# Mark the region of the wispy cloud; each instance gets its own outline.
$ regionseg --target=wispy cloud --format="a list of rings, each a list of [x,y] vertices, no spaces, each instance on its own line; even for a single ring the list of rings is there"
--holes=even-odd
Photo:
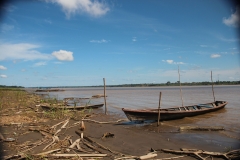
[[[101,40],[90,40],[91,43],[105,43],[110,42],[104,39]]]
[[[204,48],[205,47],[209,47],[206,45],[199,45]]]
[[[137,40],[137,37],[133,37],[132,40],[134,42],[138,41]]]
[[[181,81],[184,82],[196,82],[207,81],[211,81],[211,72],[208,67],[207,69],[200,68],[198,69],[189,69],[185,70],[181,69],[180,71],[181,77]],[[178,73],[177,69],[173,70],[166,70],[159,69],[146,73],[142,74],[141,76],[143,77],[147,77],[153,79],[161,79],[161,83],[165,81],[165,82],[169,81],[174,82],[176,82],[178,78]],[[223,69],[213,69],[213,81],[215,81],[219,79],[220,81],[235,80],[239,80],[240,76],[240,68],[238,67],[239,68]]]
[[[230,39],[222,37],[219,37],[219,39],[225,42],[236,42],[240,40],[237,38],[230,38]]]
[[[52,21],[48,19],[44,19],[45,22],[49,24],[52,24]]]
[[[181,62],[174,62],[174,60],[162,60],[162,62],[165,62],[169,64],[185,64],[187,63]]]
[[[219,54],[211,54],[211,56],[209,57],[214,58],[218,58],[222,56]]]
[[[197,70],[201,69],[201,66],[200,66],[193,64],[191,66],[190,64],[189,70]]]
[[[64,50],[58,50],[60,51],[55,51],[51,54],[59,60],[62,61],[73,61],[74,60],[73,56],[73,52]]]
[[[7,78],[7,75],[0,75],[1,78]]]
[[[11,25],[5,23],[1,25],[1,32],[4,33],[9,31],[15,28],[13,27],[15,26]]]
[[[213,72],[213,81],[215,81],[219,79],[224,81],[233,79],[238,79],[240,78],[239,71],[240,68],[234,68],[230,69],[214,69]],[[193,80],[194,78],[192,77],[199,77],[199,81],[211,81],[211,71],[210,73],[209,69],[201,69],[197,70],[186,70],[186,72],[182,73],[182,78],[184,82],[184,79],[190,82],[195,80]],[[219,74],[219,78],[218,76]],[[200,75],[202,76],[199,76]]]
[[[40,53],[40,52],[35,49],[40,48],[40,46],[38,45],[27,43],[23,43],[13,44],[7,43],[9,44],[0,44],[0,61],[3,60],[35,60],[39,59],[44,60],[49,60],[53,58],[52,55]]]
[[[8,12],[12,12],[18,8],[16,6],[7,4],[6,6],[1,6],[1,9],[3,9]]]
[[[233,27],[239,27],[240,25],[240,20],[239,16],[240,12],[239,11],[239,7],[237,7],[235,13],[231,14],[231,16],[227,18],[225,16],[223,19],[223,23],[228,26]]]
[[[0,70],[7,70],[7,68],[1,65],[0,66]]]
[[[43,61],[44,62],[38,62],[34,64],[35,67],[47,65],[47,62]]]
[[[142,67],[136,67],[138,68],[134,68],[126,71],[128,72],[126,73],[131,73],[129,74],[141,72],[144,68]]]
[[[68,19],[73,15],[77,13],[79,14],[84,13],[85,13],[91,16],[96,17],[102,16],[106,14],[110,10],[106,3],[100,2],[97,0],[60,0],[46,0],[46,2],[56,3],[57,4],[61,6],[65,14]]]

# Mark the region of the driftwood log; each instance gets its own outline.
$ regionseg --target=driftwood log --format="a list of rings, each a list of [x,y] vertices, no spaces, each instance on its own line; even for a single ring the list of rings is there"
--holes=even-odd
[[[56,149],[44,152],[36,154],[34,155],[37,156],[42,156],[55,152],[62,150],[58,148],[59,149]]]
[[[203,131],[221,131],[225,130],[224,127],[205,127],[191,126],[181,126],[183,127],[179,127],[179,128],[180,131],[187,130]]]
[[[100,144],[95,141],[94,141],[85,135],[84,136],[82,134],[81,132],[77,131],[74,132],[79,135],[79,136],[83,136],[83,138],[83,139],[87,140],[85,141],[84,141],[87,146],[86,142],[87,141],[96,145],[97,146],[102,149],[110,152],[114,154],[123,156],[125,155],[119,152],[113,151],[110,149]],[[100,153],[101,153],[101,151],[97,149]]]
[[[113,124],[118,123],[122,121],[126,121],[126,119],[120,119],[116,121],[114,121],[102,122],[98,121],[89,119],[83,119],[83,121],[87,121],[96,123],[101,124]],[[79,121],[79,123],[80,123],[80,122]]]
[[[96,157],[94,158],[99,157],[105,157],[108,155],[106,154],[52,154],[48,156],[55,157],[77,157],[75,156],[82,157]]]
[[[102,139],[110,137],[112,137],[113,139],[114,135],[113,133],[106,132],[106,134],[105,132],[101,138]]]
[[[155,153],[150,153],[146,155],[144,155],[139,157],[140,160],[143,160],[152,158],[157,157],[157,154]]]
[[[201,156],[202,155],[203,155],[215,157],[221,157],[225,159],[227,159],[240,158],[240,149],[236,150],[233,150],[225,153],[215,152],[211,152],[195,149],[183,149],[180,151],[168,149],[163,149],[159,150],[156,151],[158,151],[167,152],[165,153],[181,154],[194,155],[198,157],[199,159],[203,160],[207,159]]]
[[[155,152],[151,152],[145,155],[139,156],[129,156],[116,158],[113,160],[139,160],[152,159],[156,157],[157,157],[157,153]]]

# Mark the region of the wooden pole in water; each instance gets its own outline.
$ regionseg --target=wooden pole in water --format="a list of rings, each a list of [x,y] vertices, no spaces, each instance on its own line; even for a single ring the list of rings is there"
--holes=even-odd
[[[182,108],[183,106],[183,101],[182,92],[181,85],[180,78],[179,65],[178,68],[179,79],[180,91],[182,103]]]
[[[160,91],[159,100],[158,113],[158,121],[157,126],[159,126],[160,120],[160,113],[161,99],[161,93]]]
[[[212,74],[212,70],[211,72],[211,77],[212,85],[212,89],[214,101],[215,103],[215,98],[213,85]]]
[[[107,110],[106,97],[106,91],[105,78],[103,78],[104,86],[104,98],[105,110],[105,114],[107,114]]]

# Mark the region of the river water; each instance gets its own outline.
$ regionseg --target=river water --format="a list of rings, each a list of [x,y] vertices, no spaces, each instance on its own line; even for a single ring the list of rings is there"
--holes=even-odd
[[[151,108],[158,108],[159,98],[159,93],[162,92],[161,104],[161,108],[166,108],[176,106],[181,106],[182,104],[181,96],[179,87],[172,87],[106,87],[107,102],[108,112],[117,114],[121,117],[126,118],[126,117],[120,108],[142,109]],[[170,121],[166,122],[170,125],[180,126],[184,125],[205,126],[222,126],[234,136],[239,138],[240,132],[240,86],[214,86],[214,92],[216,100],[227,101],[229,102],[224,109],[218,111],[197,116],[193,117],[189,117],[182,119]],[[211,86],[182,86],[183,105],[191,105],[210,102],[214,102],[213,94]],[[64,88],[65,91],[61,92],[49,92],[50,97],[55,97],[60,100],[64,98],[69,97],[83,98],[90,97],[97,94],[103,94],[104,92],[102,87],[91,88],[85,87],[87,88]],[[89,103],[104,103],[104,98],[99,98],[97,99],[91,99]],[[104,110],[104,107],[101,109]]]

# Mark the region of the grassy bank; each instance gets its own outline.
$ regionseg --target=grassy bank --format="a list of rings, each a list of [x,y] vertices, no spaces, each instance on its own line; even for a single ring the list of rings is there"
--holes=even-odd
[[[0,91],[0,116],[1,114],[0,124],[22,123],[33,122],[40,122],[58,119],[70,118],[74,119],[78,119],[85,115],[86,110],[78,111],[72,111],[64,109],[54,110],[44,110],[43,111],[39,104],[48,104],[53,106],[56,105],[64,105],[63,101],[60,101],[55,98],[45,97],[40,96],[32,94],[29,93],[22,89],[14,88],[1,88]]]

